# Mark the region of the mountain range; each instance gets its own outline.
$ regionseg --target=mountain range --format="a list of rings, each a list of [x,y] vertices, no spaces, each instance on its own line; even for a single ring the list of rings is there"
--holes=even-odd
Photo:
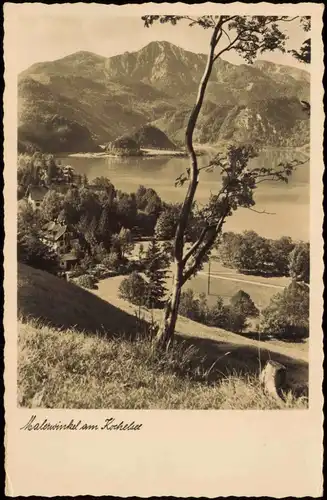
[[[55,61],[36,63],[21,73],[18,78],[18,146],[20,151],[39,150],[46,152],[96,151],[100,145],[111,141],[124,134],[134,134],[143,127],[150,125],[159,128],[176,144],[183,142],[185,126],[194,102],[206,62],[206,55],[192,53],[167,42],[152,42],[139,51],[126,53],[108,58],[84,51],[78,52]],[[221,141],[240,142],[257,142],[269,146],[301,146],[308,143],[310,129],[309,118],[302,105],[300,100],[310,101],[310,74],[306,71],[265,61],[258,61],[251,65],[235,65],[219,58],[215,64],[208,87],[205,100],[194,136],[195,142],[216,144]]]

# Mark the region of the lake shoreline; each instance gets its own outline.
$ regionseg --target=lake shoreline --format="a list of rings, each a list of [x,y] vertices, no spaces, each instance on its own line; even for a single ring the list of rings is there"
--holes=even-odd
[[[187,152],[181,151],[177,151],[155,150],[145,150],[139,155],[117,154],[104,152],[86,153],[72,153],[68,154],[69,157],[84,158],[144,158],[165,157],[171,157],[184,158],[188,156]]]
[[[236,232],[241,232],[247,229],[252,229],[262,236],[274,239],[288,234],[295,240],[309,241],[309,213],[310,199],[309,195],[310,175],[310,161],[302,166],[295,169],[288,184],[284,183],[262,183],[255,193],[256,210],[263,211],[276,215],[258,214],[245,208],[240,208],[232,217],[227,220],[225,230]],[[139,185],[154,189],[162,199],[170,203],[182,203],[185,197],[186,184],[175,187],[175,180],[189,168],[189,158],[164,155],[158,155],[154,157],[111,157],[103,150],[101,156],[88,157],[84,155],[73,157],[60,155],[61,162],[72,166],[78,174],[86,175],[90,183],[97,177],[106,177],[114,184],[116,188],[128,193],[137,191]],[[253,167],[267,166],[276,167],[281,163],[303,158],[303,154],[293,148],[270,148],[261,152],[258,157],[250,161]],[[201,178],[196,195],[196,200],[201,206],[207,203],[210,196],[220,185],[220,177],[217,171],[207,172],[204,168],[201,172]],[[207,154],[198,158],[199,168],[205,166],[216,152],[211,147]],[[303,222],[294,224],[294,220]]]

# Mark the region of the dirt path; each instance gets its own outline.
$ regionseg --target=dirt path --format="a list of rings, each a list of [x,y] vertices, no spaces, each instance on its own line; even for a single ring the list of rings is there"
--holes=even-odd
[[[266,287],[269,288],[274,288],[283,290],[285,288],[284,286],[271,284],[264,283],[257,281],[246,280],[237,278],[224,276],[212,273],[210,273],[210,278],[213,278],[238,282]],[[201,271],[197,273],[199,274],[197,275],[203,275],[208,276],[208,272]]]
[[[223,343],[234,348],[249,346],[254,347],[259,350],[267,351],[292,358],[292,359],[307,362],[308,360],[308,347],[307,343],[301,344],[289,344],[279,341],[270,341],[260,342],[256,340],[247,338],[240,335],[217,328],[207,326],[193,321],[187,318],[179,316],[176,329],[178,333],[190,338],[194,337],[211,340],[211,341]],[[139,313],[139,308],[119,298],[118,293],[118,289],[123,277],[118,276],[106,279],[99,282],[99,289],[93,292],[106,301],[130,314],[134,315]],[[162,311],[156,309],[151,313],[142,308],[141,313],[143,318],[150,321],[152,316],[155,321],[160,322],[162,317]]]

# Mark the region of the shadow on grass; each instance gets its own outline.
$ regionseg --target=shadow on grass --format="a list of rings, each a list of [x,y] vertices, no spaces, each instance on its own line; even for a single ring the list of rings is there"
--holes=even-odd
[[[43,271],[20,264],[18,274],[18,316],[23,319],[33,319],[40,320],[45,324],[56,328],[65,329],[73,328],[78,331],[88,332],[94,334],[102,334],[108,337],[117,335],[130,337],[144,331],[147,327],[147,323],[143,320],[124,311],[103,300],[92,293],[70,282],[65,281]]]
[[[274,360],[284,365],[287,370],[287,378],[286,385],[282,388],[286,391],[291,390],[296,397],[303,396],[308,397],[308,363],[301,360],[297,360],[261,347],[259,352],[258,348],[254,346],[249,346],[239,345],[232,343],[217,341],[208,338],[188,337],[177,334],[176,339],[177,343],[183,342],[186,348],[192,345],[198,350],[192,361],[194,368],[201,363],[204,369],[209,371],[207,379],[210,384],[225,376],[236,372],[241,375],[249,375],[258,376],[261,370],[269,360]]]
[[[303,344],[307,342],[308,336],[303,338],[294,336],[293,338],[275,337],[269,337],[269,335],[261,334],[255,331],[246,331],[242,332],[234,332],[241,336],[245,338],[262,342],[267,342],[273,340],[277,340],[283,342],[287,345],[294,344]]]
[[[40,319],[43,323],[56,328],[66,329],[73,328],[78,331],[94,334],[101,334],[105,337],[120,336],[131,340],[148,331],[149,325],[146,321],[130,314],[106,302],[90,292],[47,273],[24,265],[19,265],[18,286],[18,315],[23,319]],[[284,365],[287,369],[287,386],[284,390],[291,390],[296,396],[308,394],[308,365],[305,361],[296,360],[264,348],[260,348],[260,354],[257,347],[240,345],[232,343],[212,340],[207,338],[191,337],[176,334],[175,341],[177,345],[183,342],[185,348],[194,346],[197,352],[193,353],[190,360],[191,370],[189,374],[193,379],[204,380],[203,375],[199,374],[199,365],[207,374],[206,381],[212,383],[231,373],[235,373],[247,375],[257,375],[266,362],[271,359]],[[184,368],[179,369],[176,365],[176,374],[182,377],[186,374]]]

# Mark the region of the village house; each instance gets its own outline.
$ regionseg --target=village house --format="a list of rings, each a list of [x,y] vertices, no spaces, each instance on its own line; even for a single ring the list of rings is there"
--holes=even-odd
[[[41,240],[45,244],[57,253],[61,254],[68,251],[76,241],[78,243],[78,239],[74,238],[74,234],[72,230],[69,229],[67,225],[62,224],[52,221],[43,226],[43,232]]]
[[[44,186],[30,186],[27,191],[27,197],[28,201],[32,206],[34,210],[40,207],[41,204],[44,198],[48,191],[48,190],[49,189]]]
[[[60,257],[60,267],[66,272],[71,270],[78,262],[78,258],[74,252],[68,252],[70,253],[66,253]],[[68,279],[68,276],[65,277]]]

